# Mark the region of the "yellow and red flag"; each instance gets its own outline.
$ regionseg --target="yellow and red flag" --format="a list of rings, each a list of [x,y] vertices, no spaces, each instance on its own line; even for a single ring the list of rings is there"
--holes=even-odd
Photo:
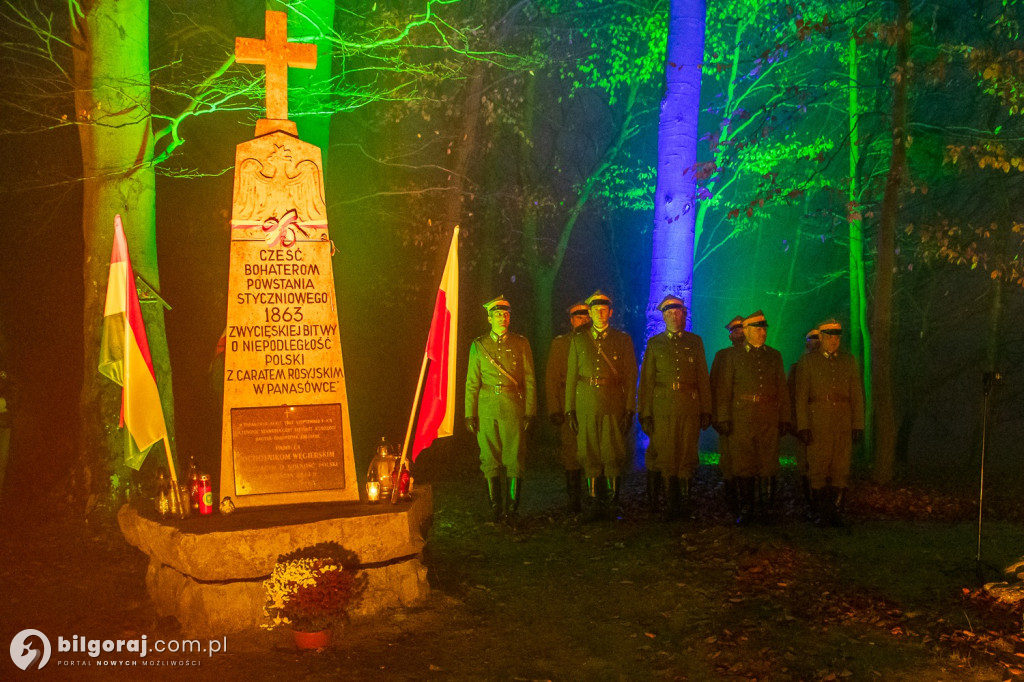
[[[130,437],[126,449],[126,465],[138,470],[151,446],[166,436],[166,427],[125,236],[120,214],[114,217],[114,236],[105,305],[99,367],[101,373],[122,387],[120,426],[127,426]]]
[[[436,438],[453,435],[454,428],[458,301],[458,226],[454,232],[436,300],[425,352],[429,362],[410,456],[414,462],[420,452],[431,445]]]

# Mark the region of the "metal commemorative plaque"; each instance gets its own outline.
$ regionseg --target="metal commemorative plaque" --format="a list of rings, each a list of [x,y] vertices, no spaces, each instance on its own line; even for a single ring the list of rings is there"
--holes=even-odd
[[[231,429],[234,458],[235,493],[240,496],[297,493],[343,489],[346,485],[342,409],[340,404],[232,408],[231,413]]]

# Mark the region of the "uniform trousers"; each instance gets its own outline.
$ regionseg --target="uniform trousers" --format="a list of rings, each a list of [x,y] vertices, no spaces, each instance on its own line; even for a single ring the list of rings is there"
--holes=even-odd
[[[814,403],[810,410],[810,424],[812,435],[812,442],[807,448],[807,457],[811,487],[816,490],[830,484],[841,489],[848,486],[852,446],[852,420],[848,403],[831,403],[823,401]]]
[[[623,475],[626,469],[626,454],[625,440],[619,425],[619,415],[601,414],[583,414],[578,416],[579,432],[576,438],[578,461],[587,478],[596,478],[603,475],[610,479]]]
[[[477,437],[480,453],[480,468],[486,478],[490,479],[499,476],[503,467],[508,478],[520,478],[525,468],[525,451],[521,419],[504,419],[486,418],[481,415]]]
[[[752,403],[744,401],[735,401],[733,409],[733,421],[734,429],[729,438],[729,449],[733,474],[737,477],[763,477],[768,478],[776,476],[779,470],[779,437],[778,428],[779,420],[777,403],[771,401],[760,403]]]

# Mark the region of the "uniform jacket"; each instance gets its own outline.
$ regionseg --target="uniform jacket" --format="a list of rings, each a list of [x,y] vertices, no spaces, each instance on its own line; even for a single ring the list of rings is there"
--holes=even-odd
[[[498,342],[489,334],[478,337],[471,343],[466,381],[465,416],[506,419],[536,415],[536,386],[532,351],[528,340],[523,335],[507,332],[503,340]],[[488,356],[501,365],[516,381],[518,388],[489,360]]]
[[[562,413],[565,406],[565,396],[566,376],[569,350],[574,330],[555,337],[552,341],[547,362],[545,381],[547,413],[552,414]]]
[[[850,407],[851,429],[864,430],[864,398],[860,372],[856,361],[851,354],[839,351],[831,359],[822,351],[803,355],[797,365],[796,376],[796,417],[798,430],[820,428],[822,423],[812,427],[812,422],[825,418],[825,410]]]
[[[711,389],[704,348],[701,338],[695,334],[684,331],[672,336],[666,331],[654,336],[649,340],[644,354],[640,376],[638,412],[641,418],[653,416],[656,410],[660,413],[687,409],[694,412],[710,414],[712,410]]]
[[[593,329],[573,335],[568,355],[566,382],[565,412],[575,411],[581,414],[618,415],[635,410],[637,371],[635,352],[630,336],[622,331],[608,327],[601,341],[595,340]]]
[[[745,345],[721,351],[722,362],[720,371],[716,377],[715,396],[715,418],[720,422],[733,421],[736,408],[755,407],[759,415],[771,410],[780,422],[791,422],[791,406],[786,376],[781,353],[767,344],[759,349]]]

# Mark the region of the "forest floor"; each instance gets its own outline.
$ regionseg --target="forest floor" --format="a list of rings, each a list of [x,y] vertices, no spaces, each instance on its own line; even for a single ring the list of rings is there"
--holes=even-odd
[[[716,470],[703,466],[696,485],[694,518],[666,524],[644,511],[641,471],[629,477],[622,520],[581,525],[564,511],[563,474],[553,468],[532,472],[525,488],[523,529],[516,533],[484,522],[486,505],[480,473],[468,470],[432,483],[436,514],[424,557],[429,573],[431,596],[419,607],[347,624],[330,649],[299,653],[282,631],[227,635],[221,654],[148,655],[163,666],[110,669],[85,654],[55,656],[44,670],[22,673],[2,654],[1,679],[195,679],[508,680],[1002,680],[1024,674],[1021,610],[995,603],[980,587],[984,581],[1002,580],[1001,569],[1024,555],[1024,510],[1009,486],[986,497],[982,563],[977,562],[977,491],[943,492],[943,486],[877,486],[858,480],[851,495],[847,529],[818,528],[804,520],[791,470],[785,471],[778,523],[737,527],[725,511]],[[182,638],[175,620],[157,616],[145,593],[146,556],[126,543],[114,525],[53,518],[28,521],[8,515],[0,536],[1,649],[23,628],[37,628],[52,640],[79,635],[93,639]],[[56,666],[57,658],[90,665]]]

